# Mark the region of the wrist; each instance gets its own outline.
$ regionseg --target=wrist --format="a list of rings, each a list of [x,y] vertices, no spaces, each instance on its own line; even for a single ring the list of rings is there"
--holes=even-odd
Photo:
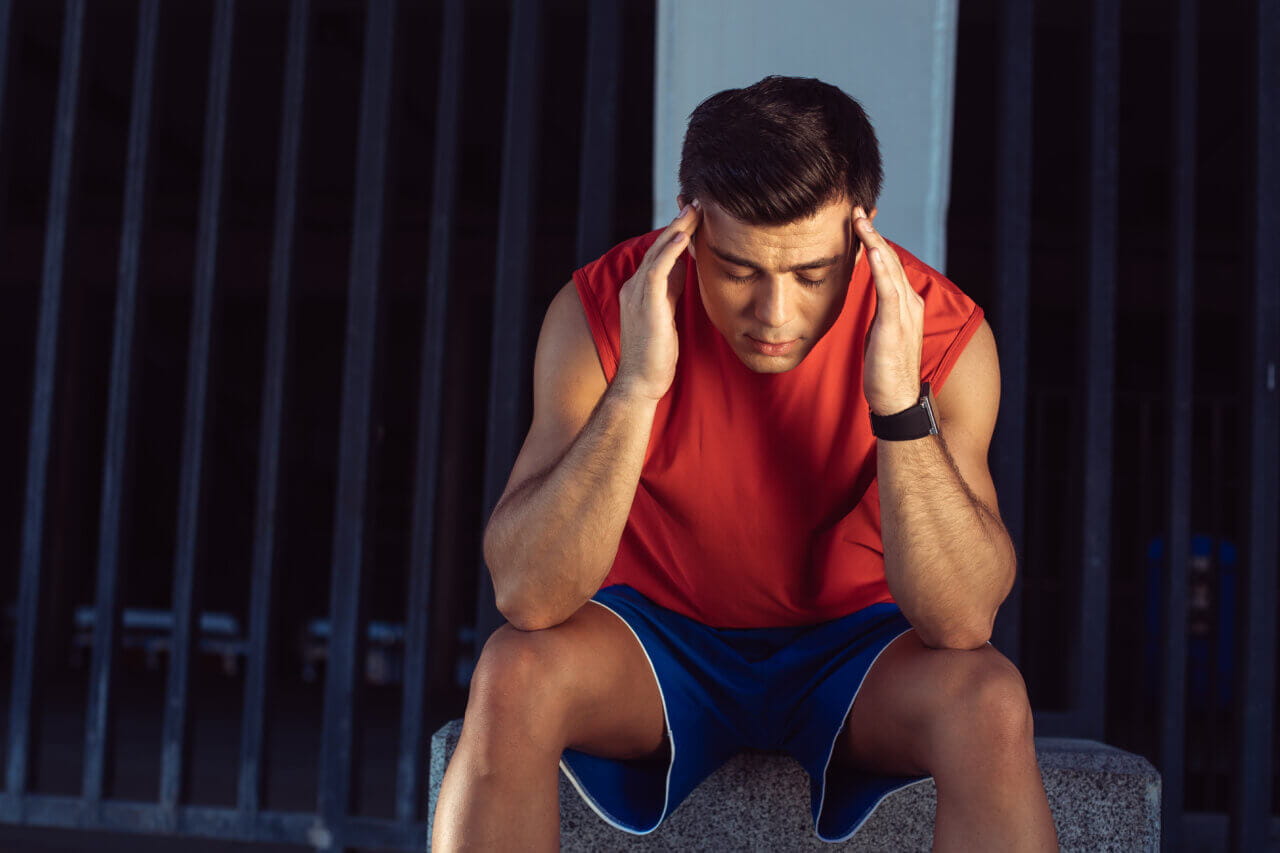
[[[607,395],[618,402],[634,407],[651,408],[655,409],[661,398],[665,395],[666,391],[655,395],[652,388],[646,389],[641,383],[618,375],[607,389]]]
[[[932,395],[929,383],[925,382],[921,384],[916,398],[910,405],[886,415],[882,415],[873,410],[870,415],[872,431],[878,440],[899,441],[908,441],[939,433],[938,425],[933,409]]]
[[[919,404],[921,389],[917,387],[891,396],[879,397],[874,398],[868,397],[868,405],[871,413],[880,417],[885,417],[899,414]]]

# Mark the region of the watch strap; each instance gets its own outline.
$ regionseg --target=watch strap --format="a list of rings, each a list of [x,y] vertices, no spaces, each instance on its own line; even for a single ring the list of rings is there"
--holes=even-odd
[[[930,386],[927,381],[921,384],[920,397],[916,404],[901,412],[883,416],[871,413],[870,417],[873,434],[880,440],[899,441],[913,440],[930,435],[935,435],[939,432],[930,399]]]

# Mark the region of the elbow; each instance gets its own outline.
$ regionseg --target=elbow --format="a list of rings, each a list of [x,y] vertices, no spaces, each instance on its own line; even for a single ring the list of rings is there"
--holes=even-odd
[[[498,546],[493,537],[486,531],[483,544],[483,551],[494,589],[496,609],[513,628],[523,631],[536,631],[554,627],[567,621],[594,593],[595,589],[585,590],[556,573],[547,571],[527,554]]]
[[[494,591],[496,609],[513,628],[524,631],[540,630],[558,624],[535,599],[529,592],[527,585],[518,583],[511,573],[504,570],[502,563],[494,558],[490,551],[486,537],[485,557]]]
[[[963,651],[976,650],[987,644],[990,639],[990,633],[984,634],[977,632],[971,633],[951,633],[942,635],[935,641],[924,640],[925,645],[937,649],[959,650]]]
[[[515,629],[523,631],[536,631],[557,626],[567,620],[573,611],[566,612],[545,595],[541,595],[528,583],[522,582],[518,568],[513,571],[504,570],[486,555],[494,588],[496,608],[504,619]]]
[[[507,571],[505,562],[502,558],[502,550],[496,541],[491,520],[484,533],[482,541],[482,552],[494,590],[496,608],[500,614],[512,627],[526,631],[538,630],[548,626],[544,624],[529,601],[527,595],[523,593],[513,581],[511,573]]]
[[[917,627],[917,633],[924,645],[936,649],[965,650],[976,650],[990,642],[993,630],[993,620],[989,620],[984,623],[975,621],[969,624],[959,623],[930,630]]]
[[[526,597],[499,592],[495,588],[497,609],[506,621],[515,629],[528,632],[547,629],[560,624],[568,617],[559,617],[546,607],[540,607]]]

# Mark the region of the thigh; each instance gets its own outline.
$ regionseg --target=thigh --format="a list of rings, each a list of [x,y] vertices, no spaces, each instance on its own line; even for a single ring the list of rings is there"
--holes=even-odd
[[[561,745],[608,758],[642,758],[662,751],[666,727],[660,692],[649,660],[630,627],[607,609],[589,601],[564,623],[548,629],[526,632],[504,624],[486,643],[473,683],[470,712],[478,692],[490,698],[490,703],[517,704],[542,729],[553,728]]]
[[[1017,667],[990,644],[974,650],[935,649],[925,646],[912,629],[887,646],[867,673],[835,745],[833,761],[877,773],[893,775],[930,775],[930,736],[937,728],[936,721],[956,711],[978,685],[1005,685],[1026,695]]]

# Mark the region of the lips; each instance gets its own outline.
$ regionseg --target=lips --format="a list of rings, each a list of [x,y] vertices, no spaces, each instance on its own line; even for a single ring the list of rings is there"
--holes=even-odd
[[[787,354],[795,347],[799,339],[793,339],[788,341],[776,342],[763,341],[747,335],[747,339],[754,350],[759,353],[768,356],[782,356]]]

